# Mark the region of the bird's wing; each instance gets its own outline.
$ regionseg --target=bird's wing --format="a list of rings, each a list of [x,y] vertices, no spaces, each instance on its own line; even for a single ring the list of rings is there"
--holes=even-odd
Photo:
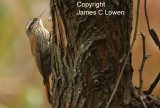
[[[37,43],[37,45],[39,49],[38,50],[40,54],[40,58],[41,64],[42,73],[44,76],[45,77],[49,77],[51,70],[50,66],[51,64],[51,59],[50,55],[51,57],[50,53],[49,40],[49,39],[50,38],[46,37],[42,36],[44,37],[38,38]]]
[[[41,55],[39,46],[37,45],[38,43],[37,44],[38,40],[37,42],[37,37],[33,35],[34,36],[30,36],[30,37],[31,51],[34,58],[37,66],[38,68],[38,69],[42,75],[43,77],[43,72],[41,71],[43,71],[42,67],[43,67],[41,63]]]

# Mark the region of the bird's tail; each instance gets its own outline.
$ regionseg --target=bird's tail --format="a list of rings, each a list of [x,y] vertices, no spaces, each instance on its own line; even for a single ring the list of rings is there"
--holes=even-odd
[[[45,85],[46,92],[49,103],[52,105],[52,98],[50,92],[50,82],[48,77],[45,81],[44,85]]]

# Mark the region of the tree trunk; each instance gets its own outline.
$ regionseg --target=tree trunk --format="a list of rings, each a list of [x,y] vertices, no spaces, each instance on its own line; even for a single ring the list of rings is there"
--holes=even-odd
[[[132,27],[132,19],[133,15],[132,11],[133,5],[133,0],[104,0],[105,4],[105,7],[95,8],[81,8],[77,7],[77,1],[73,0],[51,0],[51,10],[53,25],[52,48],[52,81],[53,108],[105,108],[110,97],[112,93],[118,78],[127,54],[130,48],[130,38]],[[111,103],[110,108],[119,108],[123,107],[127,108],[136,106],[141,107],[140,102],[131,104],[130,102],[136,99],[135,90],[132,84],[132,74],[133,70],[131,66],[131,56],[124,71],[124,73],[118,89]],[[108,11],[123,11],[126,13],[123,15],[85,15],[77,15],[78,10],[87,11],[97,11],[101,9]],[[85,2],[92,3],[98,3],[103,1],[101,0],[89,0]],[[82,2],[84,0],[78,0]]]

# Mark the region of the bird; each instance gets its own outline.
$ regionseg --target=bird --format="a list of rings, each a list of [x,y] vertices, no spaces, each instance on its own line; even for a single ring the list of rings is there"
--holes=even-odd
[[[50,91],[50,83],[49,78],[51,74],[51,57],[50,44],[50,40],[51,36],[49,31],[44,27],[41,17],[43,14],[45,10],[46,9],[43,9],[39,16],[35,18],[30,19],[28,23],[27,24],[26,29],[26,33],[29,38],[31,49],[32,54],[35,60],[36,66],[37,64],[38,69],[41,74],[43,78],[43,83],[45,87],[46,92],[49,103],[52,105],[52,97]]]

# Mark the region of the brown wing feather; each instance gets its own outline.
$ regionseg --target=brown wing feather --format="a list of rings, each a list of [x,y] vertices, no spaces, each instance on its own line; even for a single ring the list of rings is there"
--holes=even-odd
[[[39,71],[40,71],[41,75],[43,76],[41,64],[40,53],[39,54],[39,49],[37,45],[37,37],[33,35],[34,36],[30,36],[30,37],[31,51],[34,58]]]

